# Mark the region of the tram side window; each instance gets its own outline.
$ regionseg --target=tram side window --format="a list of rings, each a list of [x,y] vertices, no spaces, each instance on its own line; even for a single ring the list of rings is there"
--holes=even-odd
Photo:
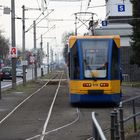
[[[70,62],[71,62],[70,65],[70,78],[73,79],[79,79],[80,77],[80,72],[79,59],[77,50],[76,46],[75,46],[71,48],[71,55],[70,59],[71,57]]]
[[[114,45],[112,49],[112,79],[118,79],[119,77],[119,64],[118,57],[119,53],[118,55],[118,49],[116,45],[115,46],[115,42]]]

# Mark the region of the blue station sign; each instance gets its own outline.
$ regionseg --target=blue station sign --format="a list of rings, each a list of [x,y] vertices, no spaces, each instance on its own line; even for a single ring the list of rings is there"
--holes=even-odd
[[[123,4],[119,5],[118,6],[118,12],[125,12],[125,5]]]

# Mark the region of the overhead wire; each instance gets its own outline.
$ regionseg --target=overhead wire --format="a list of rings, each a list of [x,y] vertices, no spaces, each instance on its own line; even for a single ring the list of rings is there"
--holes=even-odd
[[[51,26],[53,27],[50,27],[47,31],[42,34],[42,36],[43,36],[50,31],[50,30],[55,28],[55,25]],[[38,37],[36,40],[40,39],[42,37]]]
[[[36,26],[38,24],[49,15],[55,10],[51,9],[50,13],[49,13],[42,18],[41,19],[40,18],[42,16],[42,12],[38,17],[38,18],[36,18],[36,20],[34,20],[36,23]],[[29,25],[31,26],[25,31],[27,32],[33,28],[33,24]],[[40,19],[38,22],[35,21],[39,20],[38,19]]]
[[[44,14],[44,13],[47,9],[47,7],[43,10],[45,11],[42,11],[40,15],[34,20],[35,22],[40,19],[41,20],[37,23],[36,24],[40,23],[40,22],[43,20],[39,18]],[[27,32],[33,28],[33,22],[29,27],[25,32]],[[38,0],[37,1],[39,9],[41,9],[39,4]],[[44,1],[46,5],[46,0],[44,0]],[[48,14],[47,13],[47,15],[48,15]],[[44,19],[44,18],[43,17],[43,19]]]

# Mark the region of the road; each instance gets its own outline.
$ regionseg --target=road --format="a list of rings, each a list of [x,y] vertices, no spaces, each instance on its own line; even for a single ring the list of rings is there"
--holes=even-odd
[[[2,81],[1,82],[1,86],[2,90],[9,88],[12,86],[12,80],[4,80]],[[34,79],[34,69],[30,68],[31,69],[27,69],[27,72],[26,77],[27,81]],[[23,82],[23,79],[22,78],[18,78],[17,76],[17,84],[19,84]],[[41,75],[41,70],[39,67],[37,70],[37,76],[40,77]],[[47,73],[47,70],[45,69],[44,68],[44,72]]]
[[[77,140],[89,140],[92,136],[92,125],[91,112],[95,112],[98,113],[97,118],[102,128],[105,129],[110,127],[110,114],[113,108],[105,107],[87,106],[89,107],[73,107],[69,104],[68,91],[68,86],[66,81],[63,81],[54,105],[50,119],[48,123],[48,126],[46,130],[47,134],[44,138],[44,140],[72,140],[70,139]],[[54,96],[55,87],[57,82],[53,82],[41,90],[29,101],[21,106],[22,108],[18,109],[15,113],[2,124],[0,126],[0,140],[27,140],[41,134],[46,117],[48,115],[48,111]],[[15,93],[9,94],[4,94],[2,99],[0,103],[0,120],[5,114],[5,112],[9,112],[18,102],[23,100],[29,93],[25,92],[26,93]],[[132,96],[136,96],[140,93],[140,89],[136,88],[128,87],[123,87],[123,99],[131,98]],[[35,87],[39,86],[38,81]],[[40,140],[39,137],[33,140]],[[129,108],[126,110],[128,115]]]

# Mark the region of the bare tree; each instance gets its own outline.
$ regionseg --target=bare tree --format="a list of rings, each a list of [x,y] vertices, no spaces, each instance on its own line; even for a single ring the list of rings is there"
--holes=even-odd
[[[2,34],[2,32],[0,29],[0,59],[5,60],[6,60],[7,57],[9,53],[9,40],[5,38]]]
[[[65,32],[62,37],[62,43],[64,44],[63,55],[65,62],[67,62],[68,56],[68,41],[70,36],[75,34],[73,33],[75,32],[71,32],[69,33]]]

